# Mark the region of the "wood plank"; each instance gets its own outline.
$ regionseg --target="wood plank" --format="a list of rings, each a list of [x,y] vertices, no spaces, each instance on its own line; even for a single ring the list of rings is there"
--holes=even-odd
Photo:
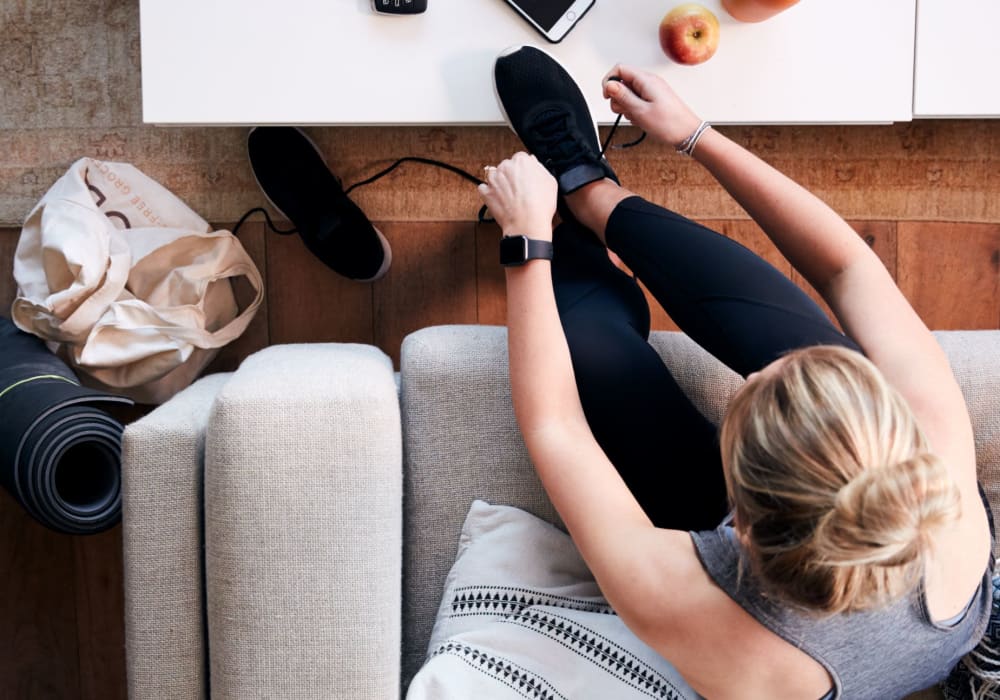
[[[72,538],[51,531],[36,522],[6,492],[0,489],[0,567],[4,574],[0,579],[0,666],[0,698],[60,699],[79,697],[80,675]]]
[[[392,357],[394,364],[398,367],[401,342],[407,334],[424,327],[443,324],[473,324],[477,322],[476,285],[476,225],[471,222],[432,222],[428,223],[382,223],[377,225],[389,241],[393,251],[393,265],[385,276],[374,284],[375,344]]]
[[[125,700],[127,696],[125,677],[126,671],[125,650],[122,529],[120,525],[103,533],[72,538],[75,558],[75,582],[80,672],[80,688],[79,697],[83,700]]]
[[[965,224],[930,222],[899,222],[898,227],[898,247],[897,262],[899,286],[923,320],[933,330],[956,329],[1000,329],[1000,224]]]
[[[893,279],[897,279],[897,227],[895,222],[881,221],[852,221],[848,222],[875,252],[886,267]],[[838,328],[842,329],[832,310],[813,287],[797,270],[793,270],[791,279],[814,300]]]
[[[894,280],[898,279],[898,246],[897,223],[893,221],[849,221],[849,223],[879,257]]]
[[[500,227],[494,223],[485,223],[476,225],[477,310],[477,323],[485,325],[506,325],[506,282],[504,270],[499,263],[499,243],[501,236]]]
[[[297,235],[285,236],[269,233],[266,244],[269,341],[273,344],[323,342],[346,342],[373,343],[372,286],[344,278],[326,266],[308,251]]]
[[[16,285],[13,275],[13,266],[14,256],[20,232],[19,228],[0,228],[0,315],[9,318],[11,306],[16,296]]]
[[[238,238],[261,273],[264,287],[264,298],[248,328],[241,336],[221,349],[213,362],[208,365],[203,374],[234,371],[246,357],[269,345],[267,266],[267,229],[263,223],[245,223],[238,233]],[[247,307],[254,297],[253,289],[245,279],[238,278],[233,285],[238,304],[241,310]],[[230,230],[233,224],[229,224],[216,227]]]

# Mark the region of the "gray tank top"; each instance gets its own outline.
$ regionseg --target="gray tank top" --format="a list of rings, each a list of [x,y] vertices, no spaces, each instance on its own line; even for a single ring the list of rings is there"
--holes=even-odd
[[[763,594],[749,571],[745,567],[741,578],[739,572],[741,546],[731,527],[725,524],[713,531],[690,533],[704,567],[716,584],[762,625],[808,654],[826,668],[833,680],[834,691],[827,697],[846,700],[887,700],[903,697],[942,680],[960,659],[975,646],[984,634],[991,610],[992,598],[991,572],[993,560],[967,610],[951,625],[932,622],[922,588],[887,608],[874,611],[819,617],[781,603]]]

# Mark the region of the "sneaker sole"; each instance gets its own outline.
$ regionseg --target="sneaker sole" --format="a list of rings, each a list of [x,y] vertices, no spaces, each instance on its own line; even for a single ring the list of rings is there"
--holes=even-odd
[[[373,277],[361,279],[349,278],[359,282],[366,283],[376,281],[385,275],[391,266],[392,256],[391,248],[387,240],[381,231],[373,225],[372,226],[378,237],[384,253],[383,264]],[[258,187],[271,207],[281,216],[291,222],[290,217],[279,207],[269,197],[259,181],[251,166],[251,173]],[[296,129],[309,144],[326,167],[332,172],[322,153],[315,142],[303,131],[297,127]],[[247,148],[249,153],[249,137],[259,127],[252,127],[247,136]]]
[[[496,62],[502,58],[509,56],[524,48],[532,48],[544,54],[563,68],[569,76],[581,94],[584,94],[582,89],[576,80],[554,56],[547,51],[534,45],[523,44],[521,45],[515,45],[503,50],[494,60],[492,75],[493,90],[496,101],[505,120],[512,132],[520,138],[513,126],[511,121],[500,98],[496,84]],[[591,123],[593,127],[595,141],[597,145],[597,151],[600,152],[601,144],[597,123],[591,114]]]

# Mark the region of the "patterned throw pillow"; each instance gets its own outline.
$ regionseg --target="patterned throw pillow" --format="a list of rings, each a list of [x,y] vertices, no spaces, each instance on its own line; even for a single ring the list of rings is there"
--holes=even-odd
[[[1000,575],[995,575],[992,580],[993,588],[993,600],[991,614],[986,633],[982,641],[966,656],[960,662],[941,686],[946,700],[1000,700]]]
[[[428,650],[428,660],[409,687],[407,700],[466,700],[476,698],[495,700],[608,700],[697,700],[698,696],[671,665],[629,631],[601,595],[598,587],[569,537],[551,525],[519,509],[474,502],[462,530],[457,559],[449,575]]]

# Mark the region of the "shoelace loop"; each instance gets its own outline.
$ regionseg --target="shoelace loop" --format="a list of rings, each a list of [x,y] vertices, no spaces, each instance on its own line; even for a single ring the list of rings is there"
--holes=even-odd
[[[647,136],[647,132],[643,131],[637,139],[620,145],[611,146],[611,142],[619,127],[624,116],[623,114],[619,114],[611,128],[601,149],[601,157],[604,157],[609,148],[616,150],[622,150],[636,146],[643,142]]]

